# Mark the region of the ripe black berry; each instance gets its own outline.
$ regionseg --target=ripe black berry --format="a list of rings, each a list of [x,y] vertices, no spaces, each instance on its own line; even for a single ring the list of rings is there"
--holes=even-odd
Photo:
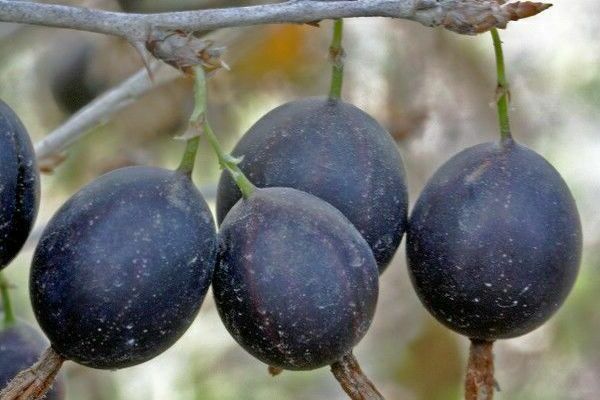
[[[39,200],[40,185],[34,150],[29,135],[18,117],[7,104],[0,100],[0,269],[5,268],[19,252],[26,240],[33,226],[37,215]]]
[[[359,109],[342,101],[323,98],[310,98],[288,103],[273,110],[260,119],[243,137],[232,152],[233,156],[243,156],[240,168],[257,187],[290,187],[310,193],[328,202],[341,211],[355,226],[370,245],[381,271],[388,265],[398,247],[406,227],[407,213],[407,195],[403,165],[395,143],[387,132],[371,117]],[[220,223],[241,195],[229,174],[223,173],[219,182],[217,202],[217,218]]]
[[[115,369],[131,366],[151,359],[171,346],[191,324],[199,309],[212,278],[216,254],[216,234],[213,220],[206,203],[187,175],[158,168],[132,167],[114,171],[101,177],[77,193],[58,211],[45,230],[34,255],[30,279],[31,298],[36,317],[55,350],[64,357],[90,367]]]
[[[20,371],[26,369],[36,362],[47,346],[46,341],[40,333],[27,323],[21,321],[17,321],[9,327],[0,329],[0,385],[4,386],[8,382],[14,378]],[[64,389],[64,384],[62,379],[58,379],[54,384],[52,389],[48,392],[45,399],[50,400],[61,400],[65,398]]]
[[[233,207],[221,225],[217,266],[213,283],[213,289],[219,313],[226,327],[238,343],[250,353],[270,366],[293,370],[309,370],[333,363],[350,351],[366,333],[374,314],[378,293],[378,272],[376,263],[368,245],[351,223],[334,207],[314,196],[291,188],[266,188],[255,190],[249,198],[240,201]]]
[[[567,186],[556,170],[540,155],[508,139],[500,143],[486,143],[468,149],[455,156],[438,170],[429,182],[417,202],[411,216],[407,242],[409,269],[413,283],[422,302],[437,319],[450,328],[471,338],[489,340],[514,337],[527,333],[544,323],[560,307],[573,285],[578,271],[581,256],[582,236],[579,217],[575,202]]]

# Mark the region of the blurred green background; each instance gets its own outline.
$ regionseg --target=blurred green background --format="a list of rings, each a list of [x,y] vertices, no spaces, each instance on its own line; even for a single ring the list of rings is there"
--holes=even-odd
[[[577,199],[584,227],[584,259],[577,284],[563,308],[550,322],[527,336],[496,343],[498,399],[525,400],[598,400],[600,391],[600,317],[598,310],[600,230],[600,85],[600,11],[596,0],[563,0],[540,16],[509,25],[503,36],[513,98],[512,111],[514,137],[544,155],[563,175]],[[347,51],[344,98],[372,114],[395,137],[405,162],[412,203],[428,178],[451,155],[470,145],[498,138],[494,102],[495,76],[490,35],[465,37],[403,21],[372,18],[347,20],[344,43]],[[327,369],[308,372],[286,372],[275,378],[269,376],[265,366],[245,353],[224,330],[209,294],[194,325],[174,347],[155,359],[140,366],[113,372],[92,370],[69,363],[65,370],[70,400],[118,400],[342,399],[346,398]],[[36,142],[66,120],[73,111],[140,68],[139,56],[123,41],[98,35],[70,31],[0,24],[0,96],[18,112]],[[52,214],[76,190],[107,170],[134,164],[176,167],[184,145],[172,137],[182,132],[192,105],[190,82],[178,79],[154,90],[68,150],[67,159],[43,178],[42,204],[37,226],[25,250],[5,272],[16,288],[13,293],[17,315],[34,323],[27,292],[28,267],[37,236]],[[218,71],[210,82],[210,118],[225,147],[231,148],[239,136],[264,113],[283,102],[303,96],[324,95],[328,89],[330,67],[326,56],[332,25],[326,20],[320,27],[290,25],[238,29],[226,55],[231,71]],[[381,280],[380,302],[373,326],[355,351],[364,368],[388,399],[421,400],[460,399],[468,341],[443,328],[424,311],[412,289],[405,269],[404,244]],[[250,4],[226,0],[120,1],[128,10],[141,12]],[[206,143],[202,145],[194,180],[214,205],[214,188],[220,170]],[[87,0],[86,5],[115,10],[121,6],[111,0]]]

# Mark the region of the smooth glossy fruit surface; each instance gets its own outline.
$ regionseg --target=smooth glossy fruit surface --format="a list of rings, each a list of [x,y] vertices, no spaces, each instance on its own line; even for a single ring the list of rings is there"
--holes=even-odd
[[[7,104],[0,100],[0,269],[6,267],[20,251],[28,236],[34,224],[38,211],[40,191],[39,174],[37,168],[33,146],[26,130],[18,117]]]
[[[365,334],[372,320],[378,296],[378,272],[376,263],[368,245],[351,223],[335,208],[314,196],[289,188],[258,189],[247,199],[242,200],[234,206],[221,225],[217,267],[213,284],[213,290],[220,316],[228,330],[240,345],[257,358],[271,366],[294,370],[308,370],[331,364],[353,348]]]
[[[543,157],[509,139],[502,144],[486,143],[464,150],[441,167],[431,179],[418,200],[412,213],[408,231],[407,250],[410,274],[418,295],[426,307],[438,320],[455,331],[472,338],[491,340],[518,336],[529,332],[544,323],[561,305],[573,286],[579,267],[582,245],[582,232],[576,204],[567,186],[557,171]]]
[[[27,323],[17,320],[14,324],[7,328],[0,328],[0,386],[3,387],[21,371],[32,366],[38,360],[40,356],[49,345],[45,339],[37,330]],[[64,384],[63,380],[59,377],[45,398],[47,400],[61,400],[65,398]]]
[[[55,215],[45,230],[34,255],[30,279],[30,291],[35,315],[57,352],[69,359],[90,367],[111,369],[127,367],[147,361],[170,347],[187,329],[197,314],[212,278],[216,254],[216,234],[212,216],[206,203],[189,178],[181,173],[150,167],[131,167],[114,171],[99,178],[74,195]]]
[[[390,135],[370,116],[356,107],[344,102],[322,98],[309,98],[284,104],[266,114],[243,136],[232,152],[233,156],[243,156],[240,167],[252,182],[259,187],[290,187],[310,193],[328,202],[343,213],[355,226],[370,245],[381,271],[388,265],[396,251],[406,227],[408,203],[403,164],[396,145]],[[217,218],[220,223],[241,195],[228,173],[223,173],[218,186],[217,207]]]

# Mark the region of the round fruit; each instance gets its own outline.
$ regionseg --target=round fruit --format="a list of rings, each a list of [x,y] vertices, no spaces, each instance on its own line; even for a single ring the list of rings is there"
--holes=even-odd
[[[323,98],[309,98],[288,103],[273,110],[260,119],[243,137],[232,152],[233,156],[243,156],[240,167],[252,182],[260,187],[290,187],[310,193],[328,202],[343,213],[354,225],[370,245],[381,271],[388,265],[398,247],[406,227],[408,200],[402,161],[393,139],[374,119],[356,107],[338,100]],[[219,182],[217,201],[217,218],[220,223],[229,210],[240,199],[241,194],[228,174],[223,173]]]
[[[28,368],[37,361],[42,353],[48,346],[45,339],[30,325],[22,321],[18,321],[9,327],[0,330],[0,385],[5,386],[5,384],[11,380],[21,371]],[[65,398],[64,389],[64,384],[62,379],[58,379],[45,397],[46,400],[60,400]]]
[[[467,149],[455,156],[439,169],[429,182],[417,202],[410,220],[407,242],[407,255],[412,281],[421,300],[429,311],[446,326],[468,337],[487,340],[515,337],[529,332],[544,323],[562,304],[573,285],[579,268],[582,246],[581,226],[575,202],[567,186],[557,171],[540,155],[510,140],[499,143],[486,143]]]
[[[64,357],[90,367],[113,369],[127,367],[147,361],[169,348],[187,329],[197,314],[212,278],[216,254],[216,231],[208,206],[189,178],[184,174],[158,168],[131,167],[117,170],[102,176],[73,196],[55,215],[43,233],[33,259],[30,280],[30,291],[35,315],[55,350]]]
[[[18,117],[7,104],[0,100],[0,269],[6,267],[14,258],[22,248],[34,224],[37,214],[39,202],[40,185],[34,150],[29,135]]]
[[[295,370],[309,370],[333,363],[352,349],[366,333],[374,314],[378,293],[378,272],[376,263],[368,245],[351,223],[334,207],[314,196],[291,188],[258,189],[247,199],[239,201],[231,210],[221,225],[217,266],[213,283],[213,290],[218,310],[226,327],[239,344],[258,359],[274,367]]]

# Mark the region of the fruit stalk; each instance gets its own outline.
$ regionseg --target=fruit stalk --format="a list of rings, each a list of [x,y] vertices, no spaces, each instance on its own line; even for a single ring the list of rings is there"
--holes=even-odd
[[[497,108],[500,130],[501,140],[512,139],[509,117],[509,112],[510,92],[508,82],[506,77],[506,73],[502,43],[497,29],[494,28],[490,31],[492,36],[495,52],[497,76]]]
[[[206,107],[206,90],[205,77],[203,69],[199,68],[203,71],[200,77],[196,71],[194,74],[195,83],[194,88],[194,94],[195,106],[189,121],[191,128],[196,127],[204,118]],[[178,171],[191,176],[194,167],[200,140],[199,135],[189,138],[186,143],[186,146]]]
[[[465,400],[492,400],[494,396],[495,381],[494,376],[493,342],[474,339],[471,339],[470,349],[465,384]]]
[[[51,388],[56,376],[65,360],[65,359],[50,347],[42,355],[39,360],[30,368],[20,372],[16,377],[12,379],[0,393],[0,400],[34,400],[43,398]]]
[[[343,82],[344,62],[344,50],[342,46],[343,30],[343,19],[335,19],[333,27],[333,36],[329,51],[331,62],[332,60],[332,76],[329,97],[332,99],[341,99],[341,94]]]
[[[206,114],[207,95],[205,71],[201,65],[193,68],[195,80],[194,86],[195,90],[195,107],[191,119],[191,124],[199,128],[209,142],[218,159],[221,168],[225,169],[229,172],[239,188],[244,198],[248,198],[256,188],[248,179],[241,170],[238,165],[241,160],[223,151],[220,144],[209,123]]]
[[[15,318],[13,310],[9,291],[10,289],[9,284],[2,272],[0,272],[0,292],[2,299],[4,318],[3,324],[5,329],[11,325],[15,322]]]
[[[331,365],[331,371],[340,384],[351,400],[384,400],[384,398],[366,375],[362,371],[358,362],[352,353],[350,352],[336,362]]]
[[[194,137],[187,140],[186,145],[182,159],[180,164],[177,170],[189,176],[192,174],[199,145],[200,137]]]

